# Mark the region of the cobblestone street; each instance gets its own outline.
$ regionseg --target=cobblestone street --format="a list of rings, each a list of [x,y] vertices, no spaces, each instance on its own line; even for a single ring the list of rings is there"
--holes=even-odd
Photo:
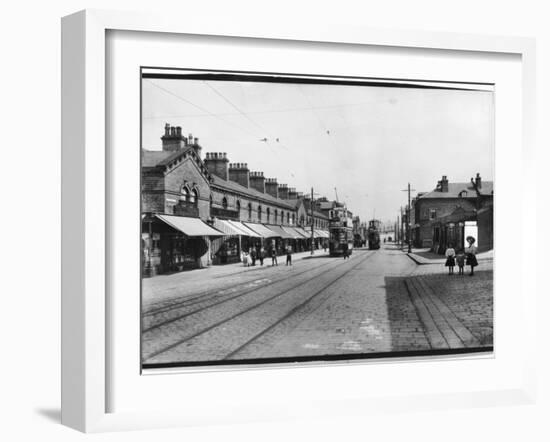
[[[307,255],[297,256],[291,267],[285,265],[244,268],[238,265],[187,272],[144,280],[143,293],[142,349],[144,365],[203,362],[209,361],[304,357],[386,352],[491,347],[493,342],[492,259],[481,261],[474,276],[448,276],[446,268],[439,263],[420,265],[393,245],[386,245],[379,250],[356,249],[349,260],[328,257],[321,252],[312,257]]]

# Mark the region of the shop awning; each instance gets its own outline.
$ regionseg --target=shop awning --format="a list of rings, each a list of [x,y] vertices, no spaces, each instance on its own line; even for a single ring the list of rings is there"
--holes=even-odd
[[[227,223],[228,223],[241,232],[240,234],[244,236],[255,237],[260,238],[261,236],[246,226],[241,222],[237,221],[228,220]]]
[[[251,229],[259,235],[264,238],[279,237],[280,235],[272,230],[261,224],[254,223],[250,223],[246,222],[248,223],[242,223],[246,226]]]
[[[291,234],[285,230],[280,226],[276,225],[266,225],[269,229],[277,233],[277,236],[282,238],[285,239],[295,239],[295,236]]]
[[[294,239],[298,239],[302,240],[307,238],[294,227],[288,227],[286,226],[282,228],[290,234],[293,235]]]
[[[319,237],[327,238],[331,237],[330,236],[328,231],[322,230],[318,229],[320,230],[314,230],[317,232],[322,236]]]
[[[200,219],[196,218],[177,216],[156,214],[155,216],[162,221],[179,231],[190,237],[205,236],[223,236],[223,233],[211,227]]]
[[[243,235],[242,231],[233,226],[227,221],[226,220],[214,219],[214,227],[218,230],[229,236],[239,236]]]
[[[295,230],[306,238],[309,239],[311,238],[311,229],[307,229],[307,230],[301,227],[296,227]]]

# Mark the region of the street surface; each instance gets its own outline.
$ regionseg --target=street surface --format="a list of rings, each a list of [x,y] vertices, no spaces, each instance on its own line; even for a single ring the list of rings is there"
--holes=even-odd
[[[280,257],[278,266],[271,267],[271,260],[266,260],[263,267],[244,268],[238,265],[194,271],[143,280],[142,350],[143,364],[156,364],[305,356],[335,355],[383,352],[490,347],[493,343],[492,260],[481,261],[474,276],[448,276],[446,268],[440,264],[419,265],[393,244],[388,244],[377,250],[356,249],[349,260],[329,257],[321,252],[308,259],[295,260],[288,268]]]

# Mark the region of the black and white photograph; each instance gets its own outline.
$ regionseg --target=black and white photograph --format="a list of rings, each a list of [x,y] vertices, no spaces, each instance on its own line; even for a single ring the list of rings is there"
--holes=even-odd
[[[141,368],[359,360],[371,358],[450,355],[493,351],[493,231],[495,90],[492,84],[443,82],[432,79],[353,78],[275,73],[206,71],[185,69],[141,68],[141,147],[141,244]]]

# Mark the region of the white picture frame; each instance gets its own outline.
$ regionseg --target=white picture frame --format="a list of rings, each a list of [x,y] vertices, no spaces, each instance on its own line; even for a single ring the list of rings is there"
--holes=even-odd
[[[62,18],[62,361],[62,423],[79,431],[92,432],[205,424],[212,422],[243,422],[300,417],[322,416],[421,409],[533,403],[535,395],[536,340],[528,338],[534,336],[537,296],[534,268],[523,265],[521,271],[521,305],[523,312],[520,321],[526,335],[525,346],[518,356],[522,372],[499,388],[474,388],[470,391],[434,391],[421,395],[391,395],[374,398],[360,392],[352,398],[336,391],[325,398],[311,398],[306,401],[311,407],[294,406],[289,413],[281,403],[259,410],[254,400],[255,392],[249,392],[232,411],[225,414],[218,410],[198,407],[192,414],[189,409],[169,407],[161,410],[109,411],[108,392],[113,388],[108,375],[111,357],[107,337],[111,314],[108,301],[109,279],[109,198],[106,120],[109,116],[106,77],[106,34],[110,31],[217,36],[292,42],[335,43],[342,45],[367,45],[381,48],[426,49],[475,53],[480,57],[489,53],[516,55],[521,58],[522,91],[521,140],[522,173],[525,177],[533,166],[534,148],[535,68],[535,43],[527,38],[383,30],[309,24],[305,27],[289,23],[277,23],[270,26],[249,21],[181,20],[168,14],[160,16],[134,13],[88,10]],[[535,218],[536,192],[521,188],[522,212],[519,223]],[[285,379],[304,376],[305,369],[286,370],[282,367],[269,367],[261,376],[277,375],[275,384]],[[247,368],[215,371],[216,383],[234,382]],[[519,252],[522,257],[535,255],[533,242],[522,241]],[[366,365],[356,364],[348,374],[359,378]],[[203,370],[194,380],[200,383],[213,374]],[[390,360],[383,363],[388,370],[398,362]],[[331,373],[351,367],[330,366]],[[475,365],[476,358],[461,359]]]

